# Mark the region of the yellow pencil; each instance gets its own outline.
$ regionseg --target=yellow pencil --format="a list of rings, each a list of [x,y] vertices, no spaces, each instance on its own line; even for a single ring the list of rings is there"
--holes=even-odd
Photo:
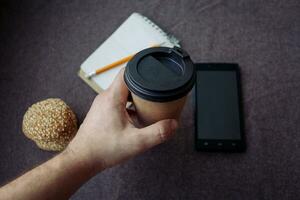
[[[117,66],[127,62],[131,60],[135,54],[131,55],[130,55],[119,60],[105,66],[96,70],[96,71],[91,72],[91,73],[86,75],[86,78],[90,79],[90,78],[103,72],[113,68]],[[150,47],[155,47],[160,45],[153,45]]]

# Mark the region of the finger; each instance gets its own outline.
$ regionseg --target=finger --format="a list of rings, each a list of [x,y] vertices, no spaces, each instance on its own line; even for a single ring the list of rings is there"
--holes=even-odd
[[[137,140],[135,140],[139,143],[140,149],[141,147],[140,151],[143,151],[161,143],[167,140],[173,136],[174,132],[177,128],[178,126],[178,122],[174,119],[165,119],[167,120],[162,120],[145,128],[139,129],[138,134],[136,134]]]
[[[115,78],[113,82],[109,88],[109,89],[114,97],[115,98],[121,103],[126,104],[129,92],[124,80],[123,75],[124,77],[124,72],[125,68],[122,68],[119,72]]]

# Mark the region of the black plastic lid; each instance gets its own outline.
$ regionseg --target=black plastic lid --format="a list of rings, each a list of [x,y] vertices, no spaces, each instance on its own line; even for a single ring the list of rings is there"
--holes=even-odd
[[[190,91],[194,84],[195,80],[195,71],[193,63],[188,54],[181,49],[176,47],[175,48],[161,47],[154,47],[143,50],[135,55],[127,64],[124,75],[124,79],[129,90],[141,98],[152,101],[161,102],[176,100],[186,95]]]

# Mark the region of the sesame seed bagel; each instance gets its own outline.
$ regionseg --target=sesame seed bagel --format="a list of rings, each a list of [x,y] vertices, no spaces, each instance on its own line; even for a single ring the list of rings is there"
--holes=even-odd
[[[64,149],[75,135],[77,131],[77,120],[75,115],[69,106],[65,102],[60,99],[56,98],[51,98],[38,102],[29,107],[25,114],[23,118],[23,122],[22,127],[23,132],[27,137],[35,142],[40,149],[51,151],[60,151]]]

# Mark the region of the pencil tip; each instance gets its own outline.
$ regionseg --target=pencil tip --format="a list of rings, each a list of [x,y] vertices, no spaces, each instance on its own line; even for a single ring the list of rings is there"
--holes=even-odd
[[[88,79],[92,79],[90,78],[92,77],[97,73],[94,72],[92,72],[88,74],[87,73],[85,77]]]

